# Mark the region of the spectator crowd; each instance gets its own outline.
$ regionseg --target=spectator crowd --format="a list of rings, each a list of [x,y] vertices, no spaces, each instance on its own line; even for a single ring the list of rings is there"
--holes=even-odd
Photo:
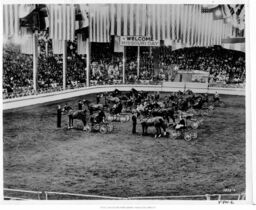
[[[127,47],[126,54],[125,77],[126,83],[140,83],[146,81],[153,84],[165,80],[170,80],[170,67],[179,70],[184,70],[188,71],[195,70],[205,71],[209,72],[209,86],[239,87],[244,85],[245,79],[245,54],[241,52],[223,49],[222,47],[216,46],[214,47],[197,47],[185,48],[172,51],[171,47],[145,48],[141,47],[140,66],[139,75],[137,75],[137,47]],[[38,93],[34,92],[33,87],[33,55],[21,54],[19,48],[12,44],[5,44],[3,50],[3,94],[4,98],[12,98],[49,92],[62,91],[62,55],[55,55],[52,51],[52,44],[50,40],[46,40],[43,35],[39,39],[38,78]],[[114,53],[111,44],[103,43],[92,43],[91,55],[90,74],[90,85],[113,84],[117,84],[122,83],[123,71],[123,57],[122,53]],[[84,87],[86,83],[86,71],[87,67],[86,60],[86,55],[79,55],[77,52],[77,42],[68,42],[67,53],[67,88],[75,88]]]

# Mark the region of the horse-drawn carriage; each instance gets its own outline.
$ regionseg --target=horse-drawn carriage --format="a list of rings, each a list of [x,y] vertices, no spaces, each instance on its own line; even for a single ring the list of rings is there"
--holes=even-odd
[[[114,128],[113,124],[106,119],[105,113],[102,110],[90,116],[90,123],[86,125],[84,130],[87,132],[91,132],[91,131],[95,132],[99,132],[103,134],[107,133],[111,133],[112,132]]]
[[[203,123],[203,119],[199,119],[193,118],[194,116],[193,114],[189,114],[181,112],[179,114],[179,123],[173,125],[171,130],[168,131],[171,138],[178,139],[176,138],[181,138],[185,140],[186,141],[190,141],[193,139],[197,139],[198,135],[197,128]]]
[[[186,141],[190,141],[194,139],[197,139],[198,135],[198,134],[197,130],[195,130],[191,128],[186,128],[179,130],[174,130],[176,129],[169,131],[169,133],[170,137],[174,139],[180,138],[185,140]]]

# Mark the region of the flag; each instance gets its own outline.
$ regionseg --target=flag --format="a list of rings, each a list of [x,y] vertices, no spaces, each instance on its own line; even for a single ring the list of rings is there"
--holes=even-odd
[[[63,41],[61,40],[57,40],[53,39],[52,42],[52,46],[53,54],[63,54]]]
[[[33,53],[33,47],[34,49],[33,45],[34,41],[33,43],[33,33],[31,29],[30,28],[22,27],[21,28],[20,45],[21,53],[24,54],[28,54],[32,55]]]
[[[101,42],[105,43],[110,42],[110,22],[109,5],[91,4],[90,5],[90,25],[89,23],[90,29],[90,41],[93,42]],[[121,18],[121,17],[122,16],[118,17]],[[121,28],[118,29],[121,30]],[[111,30],[112,32],[112,27]]]
[[[59,5],[50,4],[49,6],[48,4],[49,12],[49,28],[50,38],[56,40],[69,40],[73,41],[74,40],[75,26],[75,10],[74,5],[65,4]]]
[[[120,37],[116,36],[115,35],[114,42],[114,52],[123,52],[124,50],[124,46],[121,46],[120,43]]]
[[[46,20],[48,15],[46,5],[42,4],[39,4],[34,7],[34,5],[30,6],[30,7],[28,10],[26,7],[25,12],[29,12],[27,15],[21,18],[20,19],[20,26],[23,27],[28,27],[34,30],[34,29],[39,30],[45,30],[46,28]],[[31,11],[30,11],[32,7],[33,8],[35,8]],[[23,14],[22,16],[24,15],[24,11]],[[21,7],[20,10],[21,11]],[[23,11],[25,10],[22,10]]]
[[[89,17],[88,19],[89,13],[89,5],[85,4],[78,4],[78,11],[76,15],[76,17],[77,17],[78,14],[81,17],[78,19],[76,18],[76,20],[78,23],[78,27],[76,27],[76,30],[79,29],[85,28],[89,26]]]
[[[82,34],[78,34],[77,37],[77,53],[80,54],[87,54],[87,46],[86,41],[83,40]]]
[[[21,6],[17,4],[11,4],[13,5],[8,4],[4,4],[3,7],[3,34],[5,38],[8,38],[14,36],[18,36],[19,34],[19,27],[20,27],[19,23],[20,13],[21,15],[20,8]],[[24,14],[27,15],[29,11],[24,11]]]

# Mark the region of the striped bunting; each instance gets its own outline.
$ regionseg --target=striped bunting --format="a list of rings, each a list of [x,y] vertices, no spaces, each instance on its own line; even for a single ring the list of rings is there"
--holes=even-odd
[[[111,30],[112,33],[112,28],[110,29],[110,22],[110,18],[113,18],[114,21],[116,17],[110,16],[110,10],[112,9],[111,6],[93,4],[89,6],[90,8],[90,41],[93,42],[98,42],[103,43],[110,42],[110,31]],[[120,21],[121,15],[121,13],[118,18],[120,19],[117,21]]]
[[[19,36],[20,34],[20,27],[19,18],[22,18],[28,15],[35,7],[35,5],[27,4],[4,4],[3,7],[3,33],[4,37],[8,38],[14,36]]]
[[[55,4],[50,4],[49,6],[48,4],[49,14],[49,24],[50,38],[56,40],[69,40],[73,41],[74,39],[75,25],[75,10],[74,5],[69,5],[65,4],[59,5]]]

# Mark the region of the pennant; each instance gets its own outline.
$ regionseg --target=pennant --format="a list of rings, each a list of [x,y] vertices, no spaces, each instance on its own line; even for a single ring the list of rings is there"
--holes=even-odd
[[[120,43],[120,37],[116,36],[115,35],[114,44],[114,52],[123,52],[124,50],[124,46],[121,46]]]
[[[63,54],[63,41],[61,40],[57,40],[53,39],[52,42],[52,46],[53,54]]]
[[[33,34],[32,30],[28,28],[22,27],[21,30],[21,35],[20,37],[21,41],[20,45],[21,53],[23,54],[27,54],[32,55],[33,53]]]
[[[69,40],[73,41],[74,39],[75,25],[75,10],[74,5],[63,4],[61,5],[56,5],[50,4],[49,6],[48,4],[49,12],[49,26],[50,24],[49,30],[50,34],[49,38],[56,40]]]
[[[77,37],[77,53],[83,55],[83,54],[87,54],[87,46],[86,41],[83,40],[83,38],[82,34],[78,34]]]

